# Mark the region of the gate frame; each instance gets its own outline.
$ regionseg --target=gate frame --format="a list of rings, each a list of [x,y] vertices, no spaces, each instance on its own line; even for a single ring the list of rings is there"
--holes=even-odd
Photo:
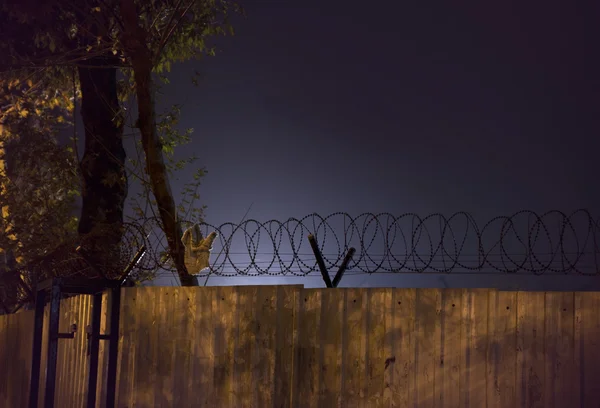
[[[105,279],[67,278],[52,278],[39,283],[36,290],[33,345],[30,387],[29,408],[37,408],[39,396],[42,343],[44,316],[44,310],[48,294],[50,294],[50,308],[45,390],[44,401],[44,408],[54,408],[58,343],[59,339],[73,339],[78,327],[72,327],[70,333],[59,333],[60,301],[64,295],[79,295],[84,294],[93,296],[91,330],[88,334],[89,347],[88,352],[90,359],[87,392],[87,408],[94,408],[96,404],[99,350],[99,340],[109,340],[106,408],[114,408],[116,395],[116,382],[118,351],[121,285],[117,282]],[[100,324],[102,308],[102,296],[106,288],[110,290],[109,306],[110,322],[110,332],[106,334],[100,334]]]

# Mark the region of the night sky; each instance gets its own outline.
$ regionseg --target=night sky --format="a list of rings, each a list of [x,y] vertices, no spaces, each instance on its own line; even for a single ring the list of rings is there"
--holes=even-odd
[[[600,215],[600,193],[597,186],[600,119],[600,58],[598,54],[600,3],[567,0],[482,2],[478,1],[398,1],[280,0],[276,1],[243,1],[248,17],[233,19],[237,35],[213,41],[218,49],[217,56],[176,66],[160,100],[162,108],[174,103],[183,104],[181,126],[194,128],[194,142],[181,153],[195,153],[208,171],[200,192],[202,204],[207,204],[206,221],[213,225],[240,221],[251,205],[247,218],[284,220],[315,212],[325,215],[339,210],[354,215],[364,212],[417,213],[421,215],[467,211],[483,222],[496,215],[507,215],[522,209],[571,211],[582,207]],[[362,276],[342,281],[346,285],[445,286],[450,276],[427,283],[418,276],[393,277]],[[192,86],[190,79],[195,70],[201,74],[199,87]],[[476,286],[474,277],[449,285]],[[177,192],[186,177],[185,173],[171,183]],[[322,285],[319,280],[306,278],[293,282]],[[273,283],[260,277],[243,283]],[[493,283],[510,287],[501,276]],[[588,285],[588,280],[578,280],[576,285]],[[224,283],[212,277],[210,284]]]

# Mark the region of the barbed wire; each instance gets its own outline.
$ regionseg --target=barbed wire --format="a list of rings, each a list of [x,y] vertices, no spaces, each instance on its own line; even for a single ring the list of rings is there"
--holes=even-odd
[[[348,266],[348,274],[371,273],[452,273],[559,274],[598,275],[600,252],[600,224],[587,210],[578,210],[568,215],[557,210],[539,214],[524,210],[508,216],[496,217],[483,224],[478,224],[472,216],[463,212],[448,216],[433,214],[423,217],[410,213],[397,216],[387,213],[364,213],[354,217],[342,211],[328,215],[310,214],[302,218],[291,218],[285,221],[270,220],[262,222],[252,219],[237,223],[225,223],[218,226],[207,223],[198,224],[203,237],[217,231],[210,258],[210,266],[200,272],[199,276],[311,276],[320,271],[307,238],[310,233],[315,237],[328,270],[339,268],[348,250],[355,247],[356,251]],[[121,279],[124,269],[129,269],[134,277],[165,276],[169,271],[166,240],[157,217],[125,223],[120,245],[114,250],[119,252],[104,264],[91,265],[80,249],[86,243],[79,240],[63,244],[50,254],[17,269],[0,274],[0,307],[7,308],[30,301],[35,278],[84,276],[90,278]],[[143,249],[145,254],[132,265],[135,254]],[[192,222],[182,222],[184,229],[192,226]]]
[[[347,269],[354,273],[457,273],[560,274],[598,275],[600,225],[587,210],[579,210],[567,215],[560,211],[551,211],[541,214],[530,211],[520,211],[509,216],[499,216],[479,225],[469,213],[461,212],[448,216],[433,214],[423,217],[410,213],[397,216],[387,213],[364,213],[354,217],[340,211],[326,216],[311,214],[299,219],[291,218],[286,221],[271,220],[263,222],[251,219],[238,224],[226,223],[217,226],[206,223],[199,224],[203,237],[214,231],[219,234],[213,245],[209,267],[200,272],[199,276],[305,276],[319,270],[307,239],[308,234],[314,234],[328,269],[339,268],[349,248],[354,247],[356,252]],[[151,244],[157,255],[167,250],[165,237],[157,232]],[[146,219],[143,230],[156,230],[160,222],[156,219]],[[165,266],[164,259],[156,258],[150,263]],[[184,221],[184,228],[193,225]]]

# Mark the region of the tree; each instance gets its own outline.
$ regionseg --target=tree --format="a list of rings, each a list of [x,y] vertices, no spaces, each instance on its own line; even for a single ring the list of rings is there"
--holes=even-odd
[[[5,210],[1,221],[4,234],[0,234],[0,247],[14,256],[16,263],[20,264],[40,257],[53,251],[61,243],[74,240],[76,229],[75,201],[79,193],[79,179],[76,169],[76,163],[71,149],[58,145],[52,132],[45,132],[38,128],[23,123],[23,133],[13,136],[5,135],[4,144],[4,153],[1,158],[5,166],[4,171],[0,176],[0,204]]]
[[[0,33],[0,52],[9,57],[0,77],[4,84],[20,80],[19,97],[11,104],[16,115],[24,101],[42,110],[69,109],[64,96],[72,93],[81,98],[82,117],[85,125],[85,152],[81,164],[83,208],[79,225],[79,235],[86,238],[88,250],[96,261],[106,256],[120,241],[120,228],[123,223],[123,207],[127,191],[127,182],[123,144],[123,110],[122,101],[133,94],[137,97],[138,126],[145,155],[145,167],[168,244],[170,256],[184,286],[198,284],[186,270],[181,239],[182,234],[163,156],[164,147],[157,129],[154,94],[156,73],[168,71],[172,63],[212,53],[205,41],[208,36],[225,33],[229,12],[240,10],[228,0],[152,0],[148,1],[122,0],[60,0],[40,5],[33,0],[17,4],[1,2]],[[47,99],[58,99],[57,106],[51,107],[42,104]],[[58,95],[47,97],[50,88]],[[123,81],[117,81],[117,73],[123,74]]]

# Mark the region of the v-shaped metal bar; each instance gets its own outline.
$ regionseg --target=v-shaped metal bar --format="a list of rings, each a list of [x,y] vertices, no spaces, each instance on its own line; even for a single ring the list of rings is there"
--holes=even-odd
[[[342,277],[347,267],[355,252],[355,248],[351,247],[348,251],[337,273],[332,281],[325,265],[324,259],[313,234],[309,234],[308,239],[314,254],[325,284],[329,288],[336,288],[341,280]]]

